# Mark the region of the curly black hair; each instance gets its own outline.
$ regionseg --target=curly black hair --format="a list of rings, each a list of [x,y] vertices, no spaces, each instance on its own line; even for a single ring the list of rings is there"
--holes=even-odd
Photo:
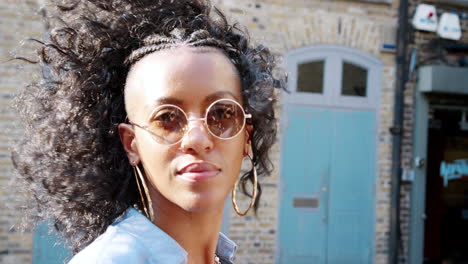
[[[124,87],[130,66],[148,53],[183,43],[192,46],[209,46],[222,50],[237,69],[241,78],[244,107],[252,116],[253,133],[251,138],[255,165],[259,176],[268,175],[272,169],[269,151],[276,139],[276,119],[274,113],[274,88],[284,88],[284,83],[281,78],[275,78],[272,72],[275,66],[274,56],[264,46],[250,44],[248,33],[236,24],[229,24],[222,12],[212,7],[209,1],[179,0],[61,0],[54,4],[55,10],[48,20],[52,27],[46,41],[39,41],[38,60],[43,69],[43,76],[21,90],[16,97],[15,105],[25,126],[24,135],[12,150],[12,159],[25,188],[33,197],[35,214],[52,222],[56,230],[63,235],[75,252],[81,250],[106,230],[113,220],[131,206],[141,207],[135,179],[118,134],[117,125],[125,122]],[[253,172],[249,171],[241,177],[242,190],[248,196],[246,184],[253,179]],[[259,185],[255,211],[258,207],[261,190]]]

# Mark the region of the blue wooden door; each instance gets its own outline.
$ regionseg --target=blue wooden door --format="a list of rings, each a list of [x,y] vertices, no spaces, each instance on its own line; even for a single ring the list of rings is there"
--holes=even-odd
[[[330,170],[331,136],[329,132],[330,122],[330,112],[321,110],[312,110],[305,108],[293,108],[289,110],[291,114],[288,121],[288,127],[284,138],[282,155],[283,159],[281,173],[282,180],[280,224],[279,228],[281,249],[281,263],[294,263],[298,264],[315,263],[324,263],[327,239],[326,220],[328,207],[323,205],[327,203],[327,193],[323,191],[327,188]]]
[[[373,192],[375,169],[375,113],[371,111],[351,111],[293,105],[288,105],[286,111],[288,120],[284,130],[281,175],[282,179],[280,219],[279,227],[280,249],[280,263],[315,263],[370,263],[373,244]]]
[[[42,223],[37,226],[35,230],[34,238],[33,243],[33,264],[60,264],[67,263],[71,258],[72,254],[70,250],[66,248],[55,233],[50,233],[47,224]]]

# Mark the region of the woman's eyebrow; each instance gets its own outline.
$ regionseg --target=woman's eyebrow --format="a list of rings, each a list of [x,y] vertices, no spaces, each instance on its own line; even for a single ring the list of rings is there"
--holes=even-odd
[[[158,106],[166,104],[170,104],[180,106],[182,106],[184,102],[180,99],[173,97],[161,97],[156,100],[152,104],[147,106],[146,108],[150,108],[150,109]],[[205,97],[204,102],[209,103],[221,98],[225,98],[228,97],[237,101],[240,102],[240,97],[239,99],[236,95],[229,91],[219,91]]]
[[[153,106],[163,105],[164,104],[169,104],[180,105],[184,102],[182,100],[172,97],[160,97],[162,98],[158,98],[153,104]]]
[[[240,98],[239,98],[231,92],[229,91],[220,91],[216,92],[207,96],[204,100],[206,102],[211,102],[217,99],[228,97],[229,97],[236,100],[236,101],[240,102]]]
[[[162,97],[157,99],[151,104],[149,104],[144,107],[144,109],[146,109],[149,111],[161,105],[170,104],[180,106],[183,104],[183,101],[179,99],[172,97]]]

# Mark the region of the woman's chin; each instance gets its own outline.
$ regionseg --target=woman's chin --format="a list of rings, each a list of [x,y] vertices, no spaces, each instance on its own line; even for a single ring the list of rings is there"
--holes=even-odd
[[[183,200],[176,201],[176,204],[185,211],[191,213],[211,213],[221,211],[223,210],[224,206],[225,197],[217,195],[211,194],[192,194],[187,195]]]

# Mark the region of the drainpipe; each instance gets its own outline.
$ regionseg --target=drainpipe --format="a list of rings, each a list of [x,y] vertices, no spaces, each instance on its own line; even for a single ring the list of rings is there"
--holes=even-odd
[[[405,85],[408,79],[407,60],[407,38],[408,16],[408,0],[400,0],[398,24],[397,45],[397,52],[396,56],[397,68],[396,85],[394,101],[395,101],[394,110],[394,121],[393,126],[390,130],[392,137],[392,160],[391,181],[392,185],[391,194],[390,222],[389,245],[389,264],[398,264],[398,259],[401,240],[400,239],[400,190],[402,169],[401,168],[401,146],[403,130],[403,105]]]

